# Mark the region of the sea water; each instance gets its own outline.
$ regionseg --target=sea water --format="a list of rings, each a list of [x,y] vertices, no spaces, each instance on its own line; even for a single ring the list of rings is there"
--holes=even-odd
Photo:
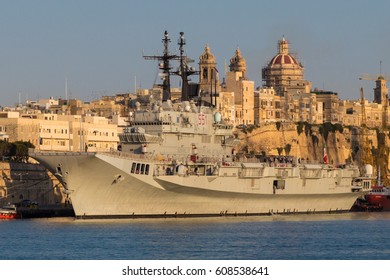
[[[0,221],[0,260],[172,260],[176,259],[189,260],[363,260],[390,260],[390,213],[359,213],[304,215],[276,215],[264,217],[175,218],[165,219],[92,220],[76,220],[69,218],[35,219]]]

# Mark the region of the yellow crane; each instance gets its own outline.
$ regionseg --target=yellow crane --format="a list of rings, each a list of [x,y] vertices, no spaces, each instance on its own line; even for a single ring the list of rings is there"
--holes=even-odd
[[[390,80],[390,76],[388,75],[379,74],[379,75],[362,74],[359,78],[359,80],[370,80],[375,81],[381,79],[383,79],[387,81],[388,80]]]

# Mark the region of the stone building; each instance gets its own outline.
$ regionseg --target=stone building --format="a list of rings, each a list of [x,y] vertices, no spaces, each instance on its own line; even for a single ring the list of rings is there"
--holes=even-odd
[[[218,73],[216,60],[215,56],[211,52],[210,47],[206,44],[203,54],[199,58],[199,89],[201,92],[210,94],[211,93],[215,94],[220,92],[220,83]]]
[[[364,99],[363,104],[361,100],[339,100],[339,109],[338,113],[339,117],[339,122],[346,126],[360,126],[364,124],[368,127],[381,127],[383,123],[383,113],[385,108],[380,104],[374,102],[370,102],[366,99]],[[387,112],[387,119],[389,119],[389,112]],[[364,113],[365,116],[363,116],[363,111]]]
[[[222,120],[228,124],[232,125],[236,125],[235,118],[235,107],[234,96],[234,92],[228,92],[221,91],[218,95],[217,101],[217,105],[216,107],[221,114]]]
[[[256,102],[260,105],[259,110],[266,106],[266,113],[258,114],[260,118],[255,121],[260,123],[264,120],[268,121],[272,120],[277,121],[291,121],[293,122],[304,121],[312,123],[321,123],[323,119],[322,116],[322,104],[318,104],[317,95],[311,92],[311,82],[304,79],[304,69],[302,65],[290,52],[287,40],[283,37],[278,43],[278,52],[262,70],[262,78],[264,82],[265,88],[259,91],[258,95],[260,99]]]
[[[0,206],[8,204],[19,203],[25,200],[33,201],[37,203],[41,206],[68,204],[69,202],[69,198],[63,191],[63,187],[57,178],[56,178],[41,165],[34,163],[6,162],[0,162],[1,173],[0,182]]]
[[[311,82],[304,80],[303,75],[304,69],[302,65],[289,51],[289,45],[286,39],[283,36],[282,40],[278,41],[278,52],[262,70],[262,79],[264,83],[267,88],[273,87],[275,89],[276,95],[283,96],[287,94],[304,93],[310,93],[311,86]]]
[[[68,115],[46,114],[26,115],[12,114],[9,116],[3,113],[0,116],[0,126],[8,136],[8,141],[12,142],[17,141],[29,141],[39,150],[64,151],[107,151],[117,148],[118,140],[118,125],[109,123],[108,119],[102,117],[90,116]]]
[[[386,81],[383,76],[379,76],[376,81],[376,86],[374,89],[374,98],[373,102],[376,103],[381,104],[383,107],[387,102],[388,104],[388,89],[386,85]]]
[[[230,66],[229,64],[230,71],[226,73],[226,82],[224,86],[223,90],[227,92],[234,92],[235,123],[237,125],[251,125],[255,124],[254,117],[254,106],[255,108],[254,99],[254,81],[247,80],[246,71],[246,59],[242,56],[241,51],[237,48],[234,56],[230,60]]]
[[[330,122],[335,123],[340,121],[339,108],[339,102],[338,93],[330,91],[326,91],[315,89],[314,89],[312,93],[315,94],[316,99],[318,103],[322,104],[322,122]]]
[[[254,92],[254,124],[259,125],[263,123],[275,122],[281,119],[282,113],[281,101],[281,97],[276,95],[274,88],[268,88],[262,87],[264,88],[260,88]]]

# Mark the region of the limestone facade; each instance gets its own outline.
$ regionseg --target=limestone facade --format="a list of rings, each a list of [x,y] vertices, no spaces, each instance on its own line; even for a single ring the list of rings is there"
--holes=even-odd
[[[262,70],[262,78],[264,85],[255,89],[254,81],[250,80],[247,75],[247,63],[240,49],[236,49],[230,60],[229,69],[225,74],[225,80],[220,84],[216,58],[212,53],[210,48],[207,44],[199,58],[199,85],[200,95],[205,104],[209,103],[217,107],[225,121],[235,125],[259,125],[272,122],[308,122],[314,124],[320,124],[325,122],[340,123],[346,125],[360,125],[364,122],[369,127],[387,126],[390,119],[388,111],[388,90],[384,76],[380,76],[375,80],[376,86],[373,93],[373,102],[358,100],[340,100],[336,92],[312,89],[310,81],[305,80],[303,66],[295,56],[291,53],[288,41],[283,37],[278,43],[277,52]],[[17,140],[30,140],[34,145],[44,149],[70,150],[103,149],[115,147],[117,128],[102,127],[110,124],[98,124],[94,122],[85,121],[87,117],[80,116],[98,116],[112,119],[116,116],[128,117],[136,101],[146,104],[151,101],[161,100],[162,93],[160,87],[147,90],[137,89],[136,94],[126,93],[103,97],[91,102],[84,102],[80,100],[56,100],[52,98],[30,103],[30,111],[24,111],[15,117],[18,112],[0,112],[0,139],[12,141]],[[180,99],[181,93],[179,89],[171,88],[171,96],[173,100]],[[99,138],[101,133],[112,139]],[[39,110],[51,114],[38,114]]]
[[[56,205],[69,203],[69,198],[62,192],[63,188],[59,181],[49,172],[45,168],[38,164],[32,163],[0,162],[0,166],[2,174],[0,178],[0,205],[5,205],[9,203],[19,203],[24,200],[29,200],[37,202],[40,205]]]
[[[199,58],[199,90],[203,92],[209,92],[207,93],[213,92],[215,93],[220,91],[220,85],[216,61],[215,57],[211,52],[210,46],[206,45],[203,54]]]
[[[270,61],[267,66],[262,69],[262,79],[265,83],[266,88],[273,87],[277,95],[281,96],[285,96],[287,94],[306,93],[310,93],[311,83],[303,79],[303,71],[304,69],[302,65],[289,51],[289,44],[284,37],[278,43],[278,52]]]
[[[118,125],[109,123],[107,118],[99,117],[72,115],[42,114],[32,115],[22,115],[15,117],[7,118],[4,114],[0,115],[0,127],[4,127],[4,131],[8,136],[8,141],[12,142],[17,141],[29,141],[39,150],[66,151],[109,151],[111,148],[116,150],[118,142]]]
[[[230,66],[229,64],[230,71],[226,73],[226,79],[225,83],[222,88],[223,91],[230,92],[234,92],[234,107],[235,111],[234,116],[234,121],[235,125],[255,125],[254,94],[254,81],[248,80],[246,76],[246,62],[239,49],[237,49],[234,56],[230,60]]]

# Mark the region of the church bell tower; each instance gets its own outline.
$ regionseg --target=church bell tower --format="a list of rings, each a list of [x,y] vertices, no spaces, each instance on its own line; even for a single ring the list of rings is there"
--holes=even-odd
[[[219,92],[219,79],[217,74],[218,72],[216,68],[217,63],[214,55],[212,54],[208,45],[206,45],[204,52],[199,58],[199,68],[200,72],[199,79],[199,89],[204,92],[215,92],[215,91]]]

